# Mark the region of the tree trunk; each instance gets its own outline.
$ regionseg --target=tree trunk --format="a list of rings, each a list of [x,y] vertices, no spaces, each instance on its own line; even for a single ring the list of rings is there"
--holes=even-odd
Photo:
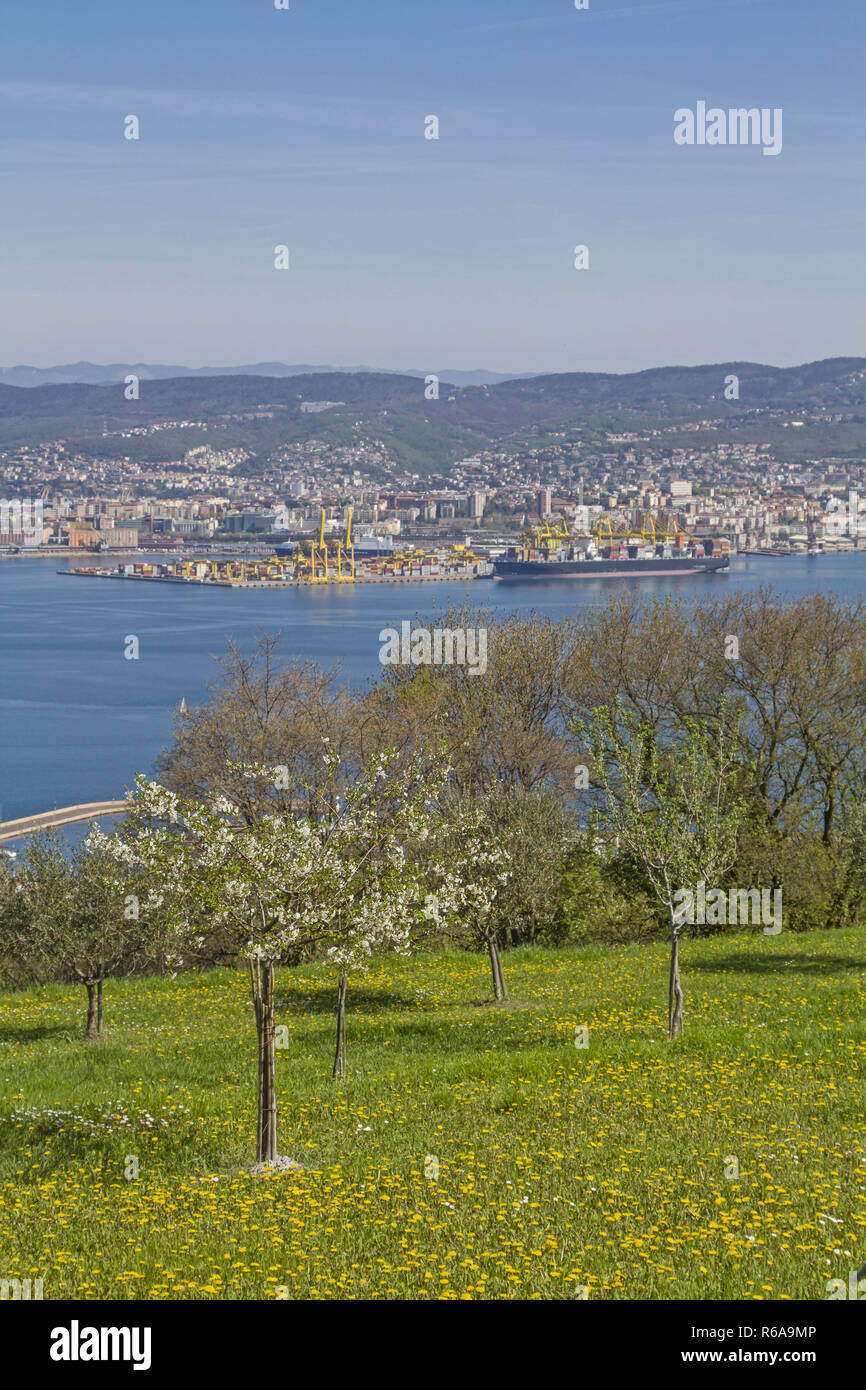
[[[96,1037],[96,988],[94,982],[87,982],[86,986],[88,998],[88,1009],[86,1030],[84,1036],[85,1040],[90,1040]]]
[[[275,1076],[274,972],[273,960],[257,958],[250,963],[253,1000],[256,1018],[258,1047],[258,1089],[256,1151],[256,1162],[261,1163],[273,1162],[277,1153],[277,1118]]]
[[[97,1035],[102,1036],[103,1031],[102,1023],[103,1017],[103,982],[101,978],[97,984]]]
[[[679,933],[676,928],[672,926],[671,933],[670,976],[669,985],[669,1036],[672,1040],[682,1034],[683,1026],[683,993],[680,980],[679,961]]]
[[[257,1116],[256,1139],[256,1163],[262,1162],[262,1107],[264,1063],[263,1058],[263,1037],[260,970],[258,961],[250,959],[251,986],[256,1025],[257,1041]]]
[[[835,805],[836,779],[835,773],[831,773],[825,795],[823,814],[823,828],[822,841],[826,846],[830,843],[833,826]]]
[[[497,938],[494,932],[488,939],[488,946],[494,989],[494,995],[497,1002],[509,998],[505,984]]]
[[[274,990],[275,982],[273,961],[269,960],[265,963],[263,970],[264,1058],[263,1114],[262,1129],[264,1161],[273,1161],[277,1154],[277,1116],[275,1074],[275,1049]]]
[[[346,973],[341,973],[339,977],[338,993],[336,1051],[332,1075],[336,1078],[346,1078],[346,1048],[345,1027],[346,999],[348,979]]]

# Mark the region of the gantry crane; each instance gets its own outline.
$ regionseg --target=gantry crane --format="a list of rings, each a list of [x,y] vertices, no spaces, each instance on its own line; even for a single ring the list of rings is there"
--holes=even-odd
[[[664,530],[656,526],[655,518],[651,514],[647,514],[640,526],[634,528],[627,526],[615,531],[609,516],[604,516],[599,519],[593,535],[598,545],[624,543],[666,544],[681,545],[685,535],[674,518],[666,523]]]
[[[346,535],[345,542],[338,537],[336,544],[336,565],[338,581],[347,582],[354,582],[355,574],[354,549],[351,536],[353,509],[352,505],[348,506]],[[344,561],[347,567],[344,573]]]
[[[322,507],[318,537],[301,543],[298,550],[296,566],[296,578],[306,579],[310,582],[327,582],[329,578],[329,563],[328,550],[325,534],[326,510]],[[303,549],[304,545],[309,546],[308,550]]]
[[[325,538],[325,532],[326,510],[322,507],[318,538],[314,538],[307,542],[310,551],[299,550],[298,563],[298,576],[308,578],[310,582],[328,582],[328,553]]]
[[[541,551],[548,554],[559,549],[563,544],[568,544],[571,539],[571,535],[565,518],[555,525],[551,525],[550,521],[546,516],[541,523],[527,530],[524,534],[523,549],[525,559],[531,551]]]

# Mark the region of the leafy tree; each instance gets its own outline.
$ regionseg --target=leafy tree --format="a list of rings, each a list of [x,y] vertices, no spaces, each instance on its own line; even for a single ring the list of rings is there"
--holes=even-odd
[[[445,742],[454,786],[463,794],[481,796],[502,787],[533,791],[570,787],[574,759],[569,749],[560,696],[560,670],[565,656],[566,628],[541,613],[494,615],[488,610],[461,603],[439,612],[431,626],[450,629],[487,631],[487,669],[480,678],[463,665],[388,665],[364,702],[363,721],[368,732],[377,729],[382,746],[420,747],[431,738]]]
[[[595,940],[623,944],[651,938],[659,932],[660,907],[648,886],[641,868],[600,841],[599,837],[584,829],[569,850],[564,869],[562,891],[557,903],[558,911],[548,938],[557,944]]]
[[[561,677],[563,705],[574,718],[590,719],[594,709],[608,703],[611,690],[619,693],[622,707],[670,739],[689,717],[715,722],[724,703],[741,794],[783,835],[815,826],[828,844],[837,813],[857,791],[866,770],[866,603],[813,593],[791,602],[762,587],[759,591],[709,598],[689,605],[670,596],[648,602],[630,591],[612,595],[606,604],[582,609],[568,621],[570,635]],[[737,638],[737,659],[727,657],[729,637]]]
[[[683,733],[675,743],[662,743],[657,731],[618,703],[614,711],[599,707],[588,724],[576,724],[576,733],[592,747],[593,781],[602,794],[596,816],[600,834],[639,863],[668,917],[670,932],[668,1027],[672,1040],[683,1028],[683,996],[679,959],[680,939],[685,926],[680,899],[680,893],[702,881],[719,885],[735,861],[737,827],[743,811],[739,802],[727,800],[734,763],[723,721],[712,730],[702,721],[685,718]]]
[[[156,766],[157,780],[179,795],[196,800],[215,793],[227,797],[250,825],[277,811],[297,809],[300,800],[309,813],[318,813],[320,788],[329,778],[320,754],[324,739],[341,754],[344,772],[353,765],[356,702],[347,691],[335,687],[335,671],[325,671],[313,662],[290,662],[282,668],[277,661],[281,637],[261,635],[249,657],[230,642],[226,654],[219,659],[219,677],[209,691],[209,699],[193,710],[175,714],[172,745],[161,753]],[[273,768],[269,776],[250,775],[250,768]]]
[[[859,800],[850,803],[845,807],[834,831],[833,846],[839,870],[832,910],[833,919],[825,925],[837,925],[841,922],[860,920],[866,901],[866,802]]]
[[[552,934],[560,912],[566,858],[576,831],[576,820],[553,791],[527,791],[521,788],[497,785],[482,797],[464,792],[448,798],[444,815],[454,823],[447,829],[457,854],[460,850],[459,826],[465,823],[486,845],[488,854],[498,850],[505,875],[491,904],[489,926],[495,930],[496,942],[511,945],[536,942],[543,934]],[[487,946],[486,928],[480,939]],[[471,932],[468,939],[476,940],[476,933]]]
[[[575,837],[577,823],[557,794],[551,790],[529,791],[499,787],[492,790],[485,803],[485,811],[494,842],[507,848],[508,876],[496,895],[495,908],[499,940],[505,939],[507,944],[532,943],[552,931],[561,910],[566,862]]]
[[[91,1040],[103,1034],[103,984],[106,979],[136,973],[160,963],[164,942],[163,923],[157,900],[142,881],[129,872],[119,872],[116,859],[102,848],[86,841],[65,854],[55,831],[51,830],[31,838],[21,864],[15,866],[14,880],[0,897],[0,924],[3,940],[3,954],[11,958],[21,974],[33,980],[83,984],[89,1001],[84,1038]]]

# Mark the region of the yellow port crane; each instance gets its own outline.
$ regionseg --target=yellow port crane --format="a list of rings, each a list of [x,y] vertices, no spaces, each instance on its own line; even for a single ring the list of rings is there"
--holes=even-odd
[[[551,525],[550,521],[546,516],[541,523],[528,529],[524,533],[522,550],[524,559],[529,558],[530,552],[541,552],[548,554],[559,549],[571,540],[571,536],[566,519],[555,525]]]
[[[336,543],[336,559],[337,579],[341,582],[354,582],[355,572],[354,550],[351,535],[353,508],[350,504],[348,509],[345,541],[338,537]],[[344,562],[347,568],[344,573]]]
[[[318,545],[311,546],[312,572],[311,579],[316,582],[327,582],[329,576],[328,563],[328,550],[325,536],[326,510],[323,506],[321,512]],[[321,561],[321,571],[317,568]]]
[[[600,517],[593,535],[599,547],[605,544],[612,545],[616,543],[677,544],[681,544],[685,533],[681,529],[675,519],[668,521],[663,530],[656,526],[655,518],[649,513],[638,528],[626,527],[614,530],[610,517]]]
[[[306,579],[310,582],[328,582],[328,553],[325,538],[325,529],[326,511],[322,507],[318,539],[314,538],[299,545],[296,568],[296,576],[300,579]],[[310,550],[304,550],[302,545],[308,545]]]
[[[321,509],[318,537],[302,544],[298,550],[295,572],[297,579],[318,583],[328,583],[333,576],[340,582],[353,582],[355,578],[355,561],[351,530],[352,526],[353,508],[349,506],[345,539],[338,536],[335,541],[328,541],[325,536],[326,508]],[[304,550],[303,545],[309,546]]]

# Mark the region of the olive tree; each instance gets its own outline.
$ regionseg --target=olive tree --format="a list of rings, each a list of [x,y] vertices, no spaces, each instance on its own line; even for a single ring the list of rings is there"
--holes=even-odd
[[[84,1039],[92,1040],[103,1035],[103,984],[106,979],[139,972],[161,963],[165,929],[157,904],[146,883],[128,870],[120,873],[115,857],[89,839],[65,853],[55,831],[48,831],[33,837],[0,899],[1,954],[10,959],[19,978],[80,984],[86,989],[88,1004]]]

